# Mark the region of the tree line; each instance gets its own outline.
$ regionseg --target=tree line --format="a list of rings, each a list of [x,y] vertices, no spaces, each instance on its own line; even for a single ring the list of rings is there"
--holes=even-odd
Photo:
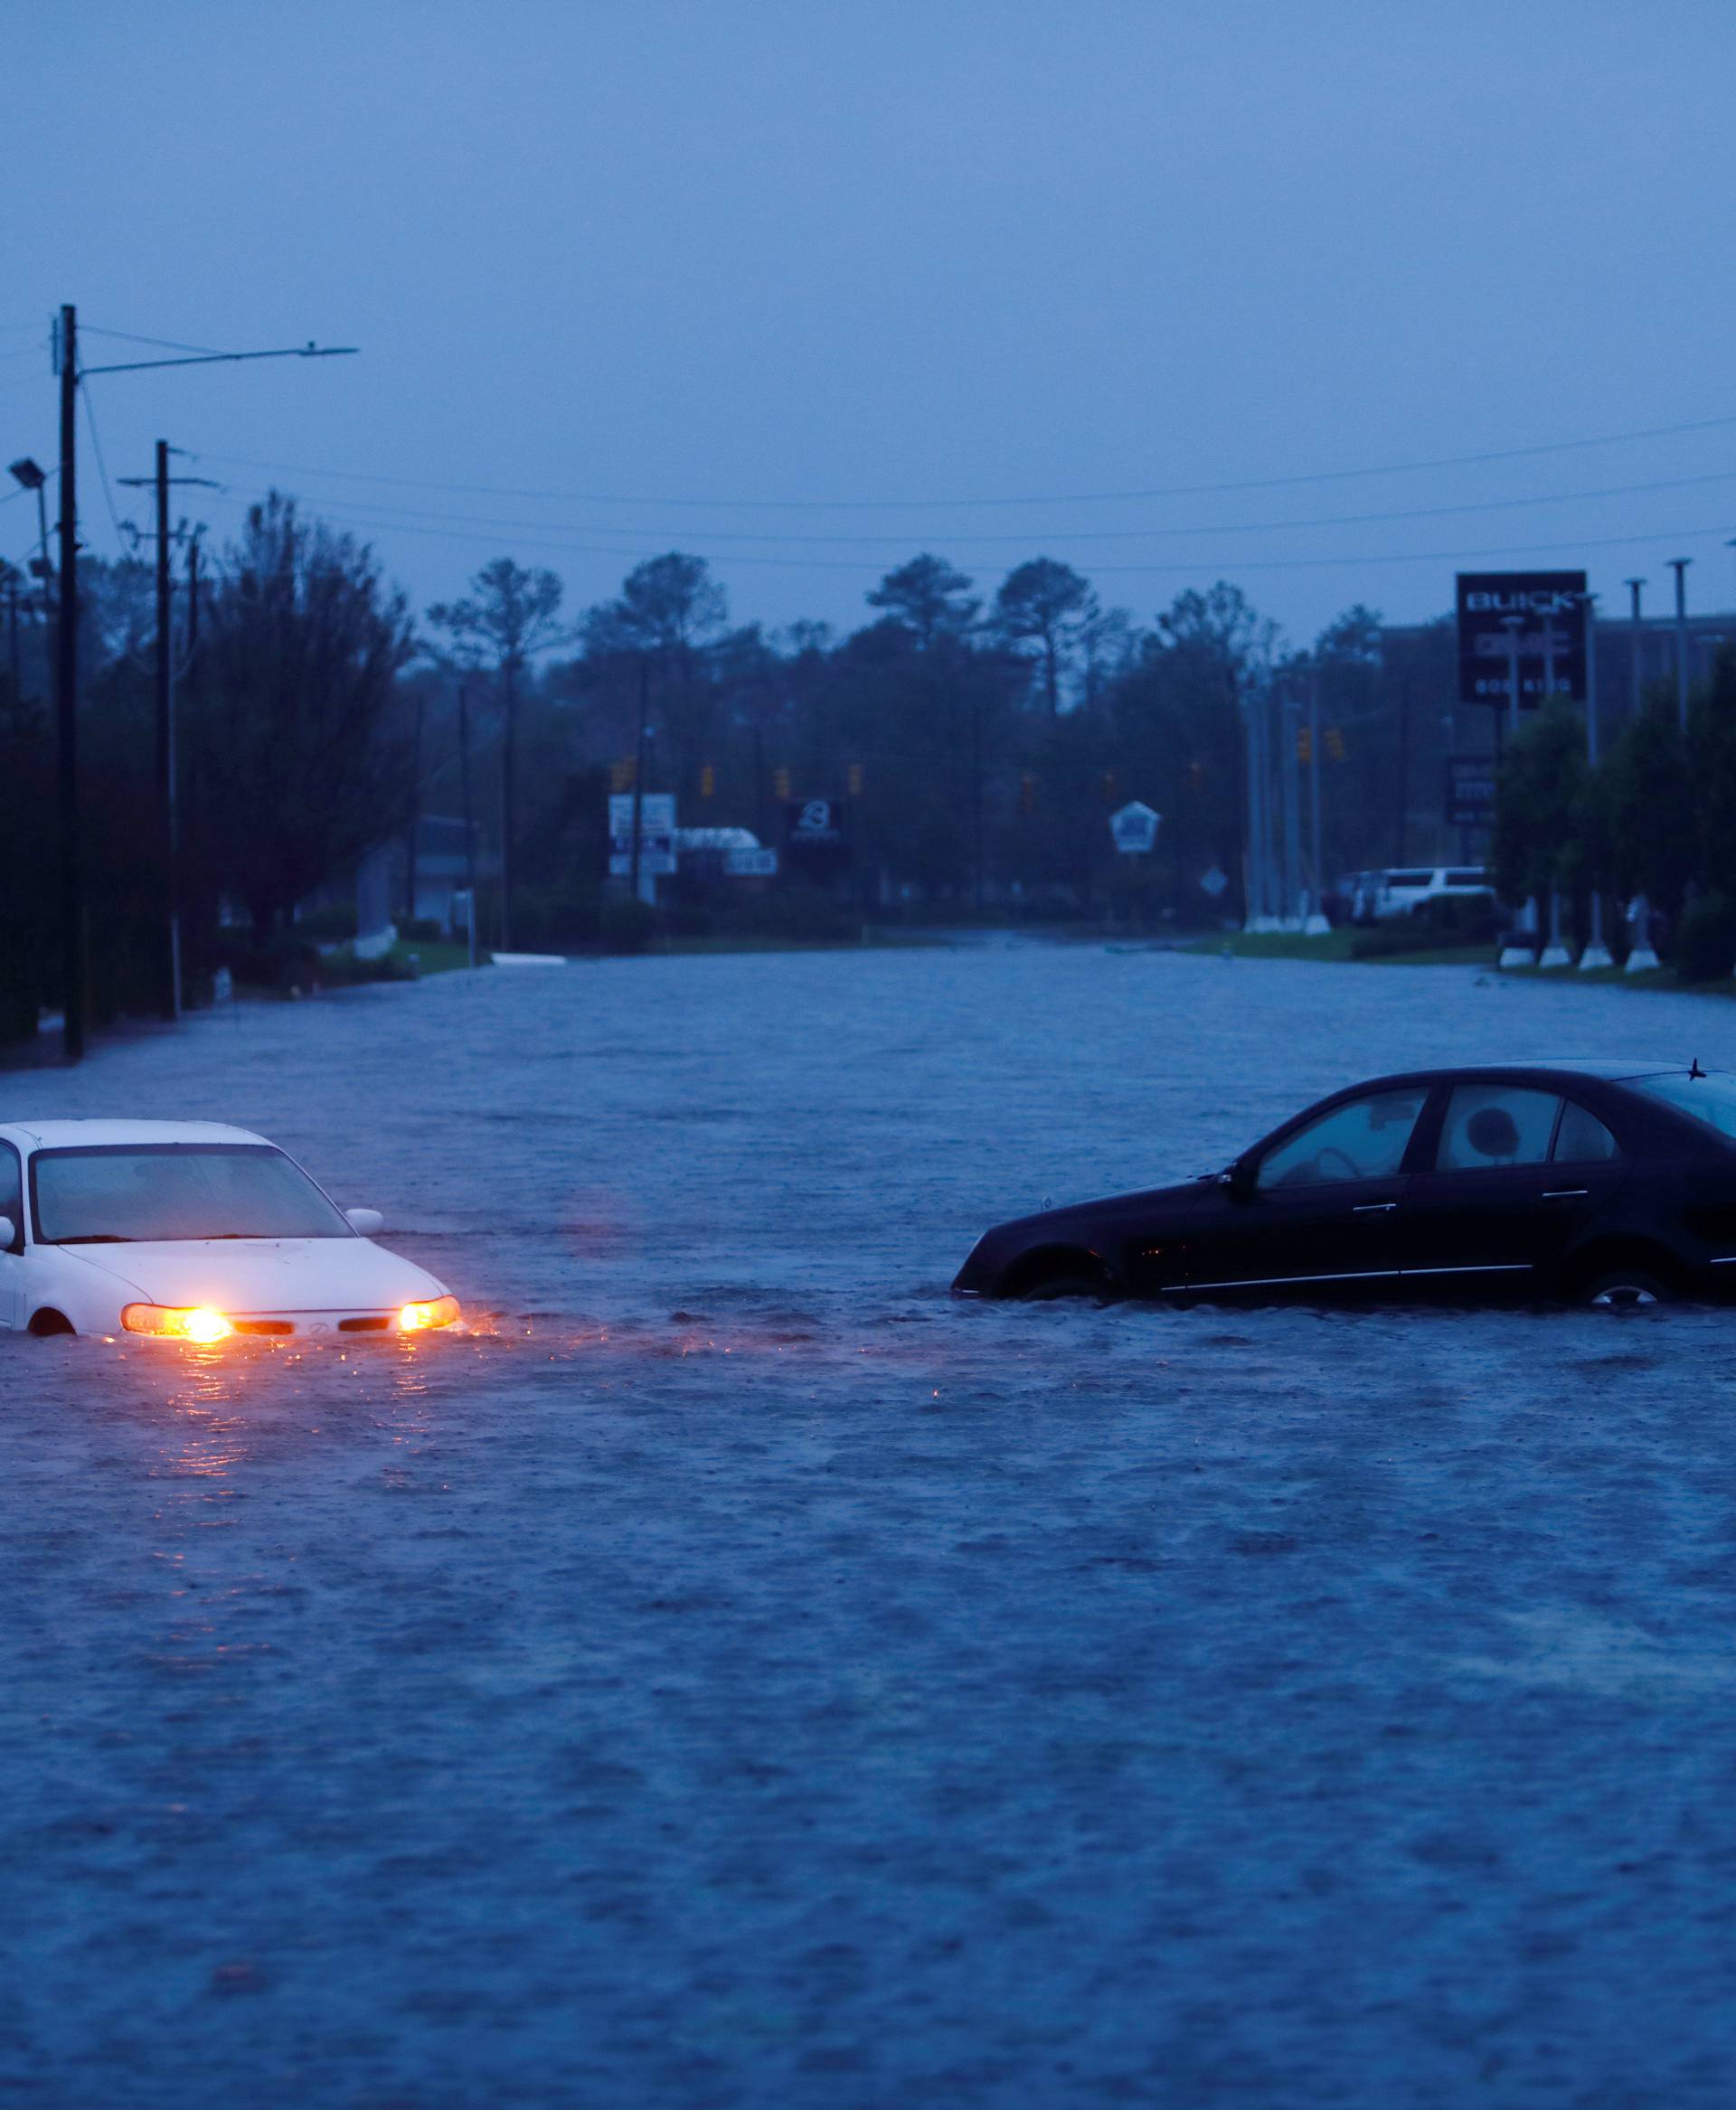
[[[178,892],[188,972],[194,984],[233,949],[238,915],[254,945],[272,943],[310,896],[426,814],[471,813],[486,881],[485,936],[524,943],[585,943],[607,911],[606,794],[633,784],[641,710],[646,724],[645,788],[675,793],[683,825],[738,825],[778,846],[788,802],[824,797],[848,802],[849,866],[816,890],[791,880],[763,895],[678,881],[670,914],[841,922],[874,914],[1123,915],[1187,925],[1242,913],[1247,709],[1261,699],[1287,740],[1304,721],[1277,714],[1273,698],[1312,685],[1325,746],[1323,872],[1432,852],[1442,712],[1453,675],[1446,621],[1394,638],[1371,609],[1354,607],[1298,653],[1234,584],[1183,592],[1148,619],[1104,603],[1084,574],[1048,556],[1016,564],[990,591],[934,553],[914,554],[867,591],[862,626],[737,624],[704,558],[675,551],[637,564],[610,599],[573,611],[555,574],[501,556],[480,570],[464,596],[414,615],[369,547],[273,493],[204,573],[199,597],[177,585]],[[146,567],[88,558],[80,608],[93,1017],[143,1008],[156,847],[151,786],[153,617]],[[0,679],[0,832],[13,875],[0,915],[5,1003],[14,1031],[57,995],[53,956],[54,759],[48,706],[52,625],[43,610],[16,617]],[[1118,859],[1105,823],[1111,809],[1136,797],[1164,815],[1155,855]]]
[[[1650,935],[1689,982],[1727,977],[1736,967],[1736,650],[1722,647],[1707,679],[1693,685],[1684,726],[1673,682],[1658,682],[1618,730],[1594,768],[1588,759],[1584,715],[1565,701],[1545,707],[1510,741],[1498,775],[1492,871],[1504,900],[1545,899],[1553,887],[1565,908],[1567,936],[1582,944],[1589,936],[1593,893],[1623,908],[1643,900]],[[1624,952],[1631,918],[1609,918],[1607,934]]]

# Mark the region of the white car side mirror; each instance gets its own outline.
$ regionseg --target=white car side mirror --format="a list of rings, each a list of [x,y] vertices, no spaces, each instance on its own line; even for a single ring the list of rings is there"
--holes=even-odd
[[[352,1228],[361,1236],[373,1237],[383,1230],[384,1220],[381,1211],[368,1208],[351,1208],[344,1212]]]
[[[0,1251],[9,1249],[14,1241],[16,1235],[16,1227],[10,1217],[0,1215]]]

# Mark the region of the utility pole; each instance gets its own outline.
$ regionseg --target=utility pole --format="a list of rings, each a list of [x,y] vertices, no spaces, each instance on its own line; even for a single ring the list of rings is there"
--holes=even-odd
[[[171,615],[169,493],[171,484],[218,488],[211,478],[169,476],[170,445],[161,438],[156,442],[155,472],[151,478],[118,478],[123,485],[154,488],[156,522],[155,777],[157,808],[161,897],[160,953],[157,981],[159,1015],[170,1023],[181,1014],[180,935],[175,864],[177,856],[176,763]]]
[[[461,810],[463,824],[467,899],[467,933],[469,965],[474,967],[476,963],[476,874],[472,813],[470,758],[467,688],[461,681],[458,691]]]
[[[420,818],[420,769],[424,723],[425,698],[419,685],[416,697],[412,739],[409,821],[406,843],[406,922],[414,921],[417,913],[419,840]]]
[[[1317,665],[1310,670],[1308,693],[1312,872],[1313,897],[1311,906],[1310,924],[1318,919],[1323,929],[1326,927],[1322,905],[1325,893],[1322,839],[1321,744],[1319,720],[1319,674]]]
[[[83,881],[77,712],[79,604],[77,573],[76,405],[79,382],[93,374],[288,356],[320,357],[350,353],[356,348],[321,348],[313,344],[284,351],[206,354],[162,360],[135,361],[81,369],[79,359],[76,307],[69,302],[61,306],[53,328],[52,369],[60,382],[60,567],[55,665],[60,850],[60,944],[63,1000],[63,1055],[69,1063],[80,1060],[85,1050],[87,1017],[87,913]]]
[[[1301,909],[1299,791],[1299,766],[1297,753],[1299,721],[1299,709],[1293,674],[1285,683],[1278,735],[1282,743],[1281,777],[1283,805],[1283,863],[1284,883],[1283,918],[1287,926],[1300,928],[1304,920]]]
[[[630,862],[630,890],[637,900],[640,894],[643,827],[642,814],[648,708],[648,655],[642,648],[638,658],[637,707],[633,793]]]
[[[1587,759],[1589,768],[1594,775],[1599,764],[1599,733],[1596,652],[1596,595],[1589,592],[1582,596],[1585,625]],[[1607,968],[1613,964],[1604,937],[1602,914],[1603,903],[1597,873],[1593,872],[1590,906],[1590,926],[1588,942],[1578,963],[1581,971]]]
[[[1675,575],[1675,620],[1678,728],[1684,739],[1688,730],[1688,670],[1684,573],[1693,559],[1678,558],[1668,561]]]
[[[18,632],[18,591],[17,574],[14,568],[8,564],[3,568],[8,596],[9,667],[14,708],[22,702],[21,669]]]
[[[980,918],[984,911],[985,899],[983,787],[981,728],[981,700],[978,683],[973,679],[971,696],[972,794],[974,898],[976,912]]]
[[[1642,624],[1641,603],[1645,579],[1637,577],[1624,580],[1630,592],[1631,612],[1630,642],[1630,710],[1637,716],[1641,705],[1643,686],[1641,660]]]
[[[78,777],[77,661],[78,593],[77,581],[76,414],[78,376],[75,306],[68,303],[61,307],[56,342],[60,386],[60,555],[56,660],[56,702],[61,865],[61,967],[62,985],[63,1052],[68,1063],[82,1060],[86,1036],[85,909],[80,839],[80,805]]]

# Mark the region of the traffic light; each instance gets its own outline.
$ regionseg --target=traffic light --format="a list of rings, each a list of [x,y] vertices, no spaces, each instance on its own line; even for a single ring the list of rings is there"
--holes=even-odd
[[[1333,762],[1342,762],[1345,758],[1345,745],[1341,730],[1334,725],[1325,729],[1324,742],[1326,758]]]
[[[1103,800],[1106,805],[1113,802],[1117,795],[1117,776],[1113,770],[1105,770],[1101,777],[1101,793]]]
[[[1312,742],[1311,727],[1304,722],[1297,730],[1297,758],[1298,764],[1307,767],[1312,762]]]
[[[779,766],[773,770],[773,785],[774,794],[778,799],[788,800],[791,796],[791,771],[788,766]]]
[[[618,796],[633,790],[636,770],[636,762],[632,757],[617,760],[611,764],[611,791]]]
[[[1022,815],[1028,817],[1034,814],[1036,804],[1036,779],[1033,774],[1026,773],[1021,776],[1019,796],[1019,811]]]
[[[706,763],[702,768],[700,774],[699,795],[702,799],[710,800],[715,794],[715,769],[713,764]]]
[[[1207,770],[1204,763],[1197,758],[1188,763],[1187,782],[1190,792],[1198,794],[1204,790],[1207,777]]]
[[[847,777],[847,790],[851,796],[859,796],[863,789],[863,766],[859,761],[849,764]]]

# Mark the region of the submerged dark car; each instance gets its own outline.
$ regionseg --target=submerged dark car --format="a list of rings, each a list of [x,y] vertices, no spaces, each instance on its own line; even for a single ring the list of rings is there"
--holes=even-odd
[[[1130,1296],[1177,1301],[1451,1299],[1629,1305],[1736,1296],[1736,1075],[1689,1066],[1576,1061],[1460,1068],[1381,1078],[1339,1092],[1295,1116],[1221,1172],[1189,1183],[1054,1210],[1000,1225],[981,1238],[953,1284],[955,1295],[986,1297]]]

